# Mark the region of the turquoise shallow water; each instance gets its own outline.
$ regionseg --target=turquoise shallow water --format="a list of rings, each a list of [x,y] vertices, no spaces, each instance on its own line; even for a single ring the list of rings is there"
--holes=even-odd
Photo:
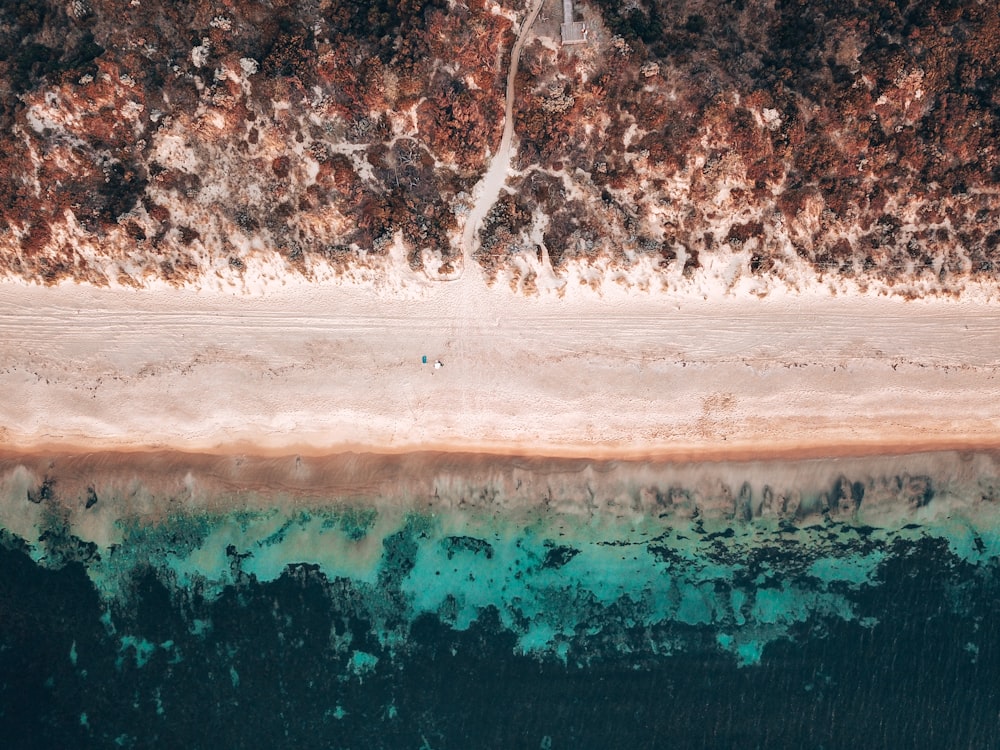
[[[545,519],[522,525],[490,516],[407,513],[387,520],[371,514],[370,528],[354,526],[352,510],[272,511],[186,516],[151,526],[122,524],[122,541],[112,548],[87,553],[86,573],[110,605],[127,606],[133,579],[144,570],[154,570],[159,580],[178,593],[213,598],[244,580],[276,581],[292,566],[308,565],[329,580],[349,580],[381,646],[405,644],[408,628],[421,615],[434,615],[454,629],[466,630],[486,607],[495,607],[505,628],[515,635],[517,652],[582,661],[623,650],[667,654],[686,648],[684,635],[654,629],[665,624],[712,627],[718,647],[743,664],[754,663],[767,643],[790,636],[793,627],[816,615],[862,621],[848,593],[875,584],[880,566],[899,544],[928,539],[942,540],[973,565],[996,558],[1000,545],[996,533],[949,525],[878,529],[818,517],[802,527],[777,521],[731,526],[724,521],[587,526],[575,519]],[[44,542],[32,553],[43,565],[51,561]],[[629,632],[649,627],[641,644]]]
[[[744,665],[755,663],[768,643],[790,637],[795,627],[818,615],[871,625],[858,611],[849,594],[874,585],[882,565],[899,545],[934,539],[962,561],[979,566],[1000,554],[993,459],[985,456],[932,454],[831,464],[822,462],[690,465],[686,466],[474,458],[467,467],[454,457],[353,458],[330,467],[317,460],[289,459],[288,466],[239,467],[221,482],[218,464],[187,464],[178,457],[110,466],[109,460],[49,459],[42,468],[11,460],[4,477],[0,516],[12,541],[26,544],[33,561],[50,568],[77,558],[108,607],[127,606],[135,577],[146,570],[177,595],[212,599],[244,581],[273,582],[293,567],[306,565],[330,581],[349,581],[380,645],[390,648],[406,643],[408,627],[419,617],[432,614],[453,629],[466,630],[486,608],[494,607],[520,653],[583,662],[619,651],[667,654],[687,648],[686,636],[665,624],[709,629],[716,647]],[[645,629],[642,642],[635,642],[635,629]]]
[[[11,615],[1,629],[8,655],[25,649],[39,631],[62,650],[35,666],[53,679],[39,688],[52,706],[75,705],[84,716],[73,725],[74,740],[142,745],[136,726],[166,738],[170,720],[195,711],[172,692],[193,689],[185,681],[206,669],[222,704],[239,696],[253,704],[266,694],[290,716],[299,711],[351,747],[383,736],[427,739],[401,705],[416,675],[443,692],[421,726],[438,734],[434,746],[463,746],[473,735],[456,733],[438,667],[461,665],[473,685],[508,674],[500,693],[545,675],[552,685],[588,686],[565,706],[587,704],[600,680],[621,681],[627,673],[676,685],[687,669],[725,690],[745,690],[752,680],[785,679],[787,700],[848,687],[856,659],[880,659],[902,648],[882,671],[898,670],[898,658],[914,659],[988,715],[976,682],[997,656],[994,628],[1000,536],[996,460],[987,455],[932,454],[835,462],[669,465],[483,459],[358,457],[328,464],[293,457],[285,462],[175,457],[117,464],[107,457],[12,458],[2,469],[0,516]],[[26,579],[53,577],[67,587],[61,619],[39,615],[35,589],[18,589]],[[134,683],[132,730],[106,708]],[[541,735],[586,745],[577,722]],[[311,682],[322,687],[323,709],[292,696]],[[764,722],[738,731],[759,739],[778,729]],[[870,700],[897,701],[893,688],[872,686]],[[4,720],[13,722],[11,680],[6,681]],[[69,700],[57,685],[92,686]],[[992,736],[975,715],[966,730]],[[932,626],[950,634],[947,643],[927,633]],[[710,714],[728,704],[709,701],[700,709]],[[118,696],[86,705],[106,689]],[[701,726],[685,730],[696,747]],[[633,696],[634,711],[651,708]],[[347,717],[366,715],[363,728]]]

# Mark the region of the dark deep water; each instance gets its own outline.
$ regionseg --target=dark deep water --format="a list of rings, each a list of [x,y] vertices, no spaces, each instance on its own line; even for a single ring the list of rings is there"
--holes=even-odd
[[[595,521],[594,515],[540,519],[497,510],[387,513],[352,508],[183,514],[149,523],[117,518],[113,543],[85,541],[79,515],[56,512],[55,495],[24,500],[26,512],[37,512],[36,535],[6,530],[0,537],[0,735],[3,747],[328,748],[1000,748],[1000,542],[991,498],[978,498],[958,523],[956,511],[929,512],[946,494],[943,481],[901,520],[867,524],[863,500],[838,513],[831,503],[768,517],[746,492],[751,513],[672,515]],[[349,550],[368,561],[340,565]],[[879,480],[864,477],[871,503]]]

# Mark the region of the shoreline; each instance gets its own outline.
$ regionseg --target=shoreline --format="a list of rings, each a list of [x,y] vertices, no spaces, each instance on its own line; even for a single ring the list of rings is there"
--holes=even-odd
[[[373,510],[388,523],[410,513],[447,518],[457,531],[486,518],[513,524],[569,524],[576,528],[602,527],[605,521],[637,528],[645,524],[716,522],[724,526],[760,518],[798,522],[814,517],[875,526],[974,517],[993,525],[1000,496],[1000,449],[884,454],[840,458],[776,457],[692,462],[551,457],[433,452],[271,457],[167,452],[14,454],[0,451],[0,525],[27,539],[40,539],[41,530],[51,522],[69,523],[82,538],[108,546],[123,539],[123,519],[152,525],[173,517],[251,512],[290,518],[299,512]]]
[[[939,453],[1000,454],[999,434],[991,438],[971,437],[912,439],[878,439],[847,442],[803,444],[797,441],[773,441],[757,446],[735,441],[722,444],[688,445],[655,449],[632,449],[614,446],[544,447],[534,450],[524,445],[471,445],[437,444],[389,447],[360,444],[321,445],[297,444],[270,447],[246,441],[206,446],[161,443],[123,445],[115,442],[98,440],[83,442],[55,440],[30,442],[23,444],[0,444],[0,462],[22,459],[103,457],[136,458],[188,457],[192,459],[237,459],[270,460],[304,458],[321,460],[352,456],[364,456],[382,459],[433,456],[480,461],[520,459],[536,461],[583,461],[627,463],[697,464],[761,462],[784,462],[891,457]]]

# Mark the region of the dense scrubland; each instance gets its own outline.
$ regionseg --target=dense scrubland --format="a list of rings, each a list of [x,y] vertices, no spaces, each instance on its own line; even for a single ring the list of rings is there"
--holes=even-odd
[[[382,254],[397,231],[420,263],[420,249],[431,248],[448,259],[454,251],[448,239],[465,191],[475,184],[500,133],[511,20],[476,2],[451,8],[443,0],[201,3],[149,2],[130,4],[79,1],[72,3],[9,3],[2,12],[0,48],[8,51],[0,67],[3,143],[0,169],[5,231],[0,237],[0,265],[17,275],[51,281],[65,277],[138,283],[151,275],[183,281],[196,272],[206,254],[225,258],[237,270],[254,251],[276,248],[294,269],[310,254],[341,261]]]
[[[523,2],[416,0],[208,3],[148,1],[133,5],[77,0],[68,4],[6,2],[0,19],[0,273],[50,283],[62,279],[140,285],[153,277],[184,284],[213,268],[238,273],[258,254],[277,250],[291,269],[305,273],[317,259],[336,266],[379,263],[393,245],[404,247],[409,266],[447,273],[461,253],[458,240],[474,189],[500,139],[509,53]],[[492,277],[520,254],[546,260],[558,275],[570,261],[626,264],[652,258],[666,275],[691,276],[715,256],[735,259],[745,274],[786,280],[806,269],[824,276],[899,286],[905,293],[956,292],[971,278],[994,284],[999,275],[1000,91],[996,51],[1000,20],[991,5],[973,0],[735,0],[591,0],[578,5],[590,28],[590,44],[563,49],[539,27],[522,54],[515,111],[516,156],[507,189],[486,217],[475,257]]]
[[[542,241],[554,266],[574,257],[654,255],[690,274],[711,253],[741,253],[750,274],[778,274],[806,263],[819,273],[896,281],[930,276],[942,289],[968,276],[995,279],[1000,270],[997,142],[1000,106],[995,49],[1000,23],[991,8],[976,2],[845,2],[836,0],[720,3],[682,0],[622,3],[600,0],[592,23],[600,43],[568,55],[537,43],[526,50],[517,130],[524,138],[514,195],[495,206],[491,239],[494,259],[523,239],[534,212],[548,217]]]

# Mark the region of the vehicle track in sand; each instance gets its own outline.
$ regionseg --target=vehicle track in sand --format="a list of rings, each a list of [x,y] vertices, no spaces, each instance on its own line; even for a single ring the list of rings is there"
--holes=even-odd
[[[463,332],[469,354],[510,341],[519,349],[537,345],[540,355],[552,348],[596,356],[607,350],[629,359],[650,351],[707,363],[750,357],[778,365],[804,360],[833,363],[850,360],[905,360],[926,365],[1000,367],[1000,313],[956,304],[930,305],[884,302],[853,303],[848,300],[815,301],[805,309],[799,306],[735,300],[674,306],[638,301],[627,309],[597,300],[591,305],[518,299],[511,294],[511,304],[501,305],[494,290],[478,302],[482,315],[458,309],[464,296],[458,289],[437,287],[425,300],[370,300],[362,304],[353,296],[329,289],[326,301],[302,307],[293,294],[265,298],[209,297],[181,291],[182,305],[161,306],[169,295],[159,292],[143,297],[90,288],[44,290],[0,286],[0,360],[17,361],[23,351],[47,352],[56,357],[77,353],[96,355],[117,353],[152,360],[170,344],[186,349],[210,345],[222,349],[258,351],[279,350],[292,342],[331,341],[372,349],[399,337],[442,341]],[[24,297],[36,300],[25,306]]]

